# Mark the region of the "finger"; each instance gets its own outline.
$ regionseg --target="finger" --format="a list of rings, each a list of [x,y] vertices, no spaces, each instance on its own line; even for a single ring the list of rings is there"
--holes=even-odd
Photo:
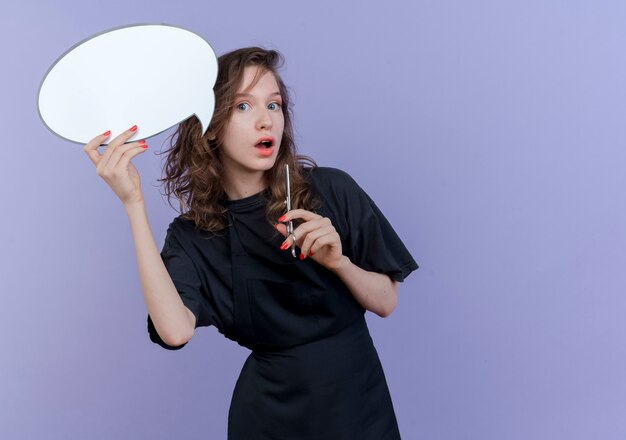
[[[127,167],[131,160],[133,158],[138,155],[147,150],[148,146],[146,145],[140,145],[128,150],[123,154],[119,162],[119,167],[123,168]]]
[[[116,169],[120,159],[125,152],[133,148],[143,144],[136,142],[125,144],[115,147],[113,151],[109,156],[108,161],[105,161],[104,156],[97,168],[98,174],[103,177],[107,177],[112,175]]]
[[[302,209],[297,209],[289,211],[284,215],[277,220],[280,222],[286,222],[295,219],[303,219],[304,221],[308,221],[319,218],[323,218],[321,216],[313,212]]]
[[[296,244],[294,240],[295,231],[294,234],[285,234],[286,238],[281,244],[280,249],[284,251],[285,250],[289,248],[294,244]]]
[[[312,245],[308,251],[306,255],[310,256],[320,251],[323,247],[328,246],[332,246],[337,245],[341,243],[339,234],[335,230],[323,236],[318,238]]]
[[[281,249],[284,250],[286,249],[287,245],[292,245],[294,235],[296,239],[295,244],[301,247],[299,243],[302,243],[308,233],[320,227],[321,225],[319,220],[313,220],[308,222],[304,223],[299,226],[293,231],[293,235],[289,235],[286,239],[281,245]],[[285,231],[287,231],[287,227],[288,226],[284,225]],[[283,235],[287,236],[287,232]]]
[[[128,151],[138,147],[141,147],[145,145],[145,141],[141,141],[133,142],[121,145],[115,148],[108,161],[104,167],[102,168],[104,173],[111,172],[120,165],[120,160],[124,154]]]
[[[330,227],[334,229],[329,219],[320,217],[320,218],[306,222],[297,227],[293,232],[296,238],[295,244],[302,249],[302,244],[310,232],[326,227]],[[284,250],[293,243],[293,236],[289,236],[281,245],[281,249]]]
[[[303,243],[304,240],[308,233],[317,229],[325,227],[332,226],[331,220],[325,217],[318,216],[318,218],[303,223],[296,228],[295,227],[294,234],[296,235],[298,243]]]
[[[278,223],[274,225],[274,228],[285,237],[287,236],[287,229],[286,225],[280,224],[282,223]]]
[[[102,156],[98,151],[98,147],[109,137],[111,132],[110,130],[97,136],[90,141],[85,145],[83,149],[90,159],[93,164],[97,166],[100,161]]]
[[[328,235],[332,236],[336,232],[335,228],[331,225],[317,229],[309,233],[305,238],[300,247],[301,251],[301,255],[305,255],[301,259],[309,255],[309,253],[312,249],[314,244],[321,238]]]
[[[102,156],[101,161],[103,168],[106,168],[109,160],[112,154],[116,148],[122,145],[132,137],[134,136],[137,131],[137,125],[134,126],[125,131],[121,134],[116,137],[109,143]]]

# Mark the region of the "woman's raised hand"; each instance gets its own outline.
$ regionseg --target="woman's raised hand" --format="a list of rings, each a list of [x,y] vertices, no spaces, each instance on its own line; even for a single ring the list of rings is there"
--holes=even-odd
[[[288,250],[293,242],[293,237],[287,235],[287,229],[285,225],[281,224],[290,220],[299,219],[304,221],[293,231],[296,238],[296,245],[301,249],[300,258],[302,260],[308,256],[318,263],[330,270],[337,270],[342,263],[343,259],[341,239],[335,228],[329,218],[321,216],[313,212],[301,209],[293,209],[277,220],[282,223],[273,225],[286,239],[281,247],[283,251]]]
[[[106,148],[103,154],[99,153],[98,148],[110,135],[110,131],[97,136],[84,146],[84,150],[96,167],[97,174],[106,181],[125,206],[126,205],[144,201],[140,183],[140,177],[134,165],[130,162],[132,158],[145,151],[148,147],[143,140],[135,142],[126,143],[135,133],[137,129],[136,125],[112,140]]]

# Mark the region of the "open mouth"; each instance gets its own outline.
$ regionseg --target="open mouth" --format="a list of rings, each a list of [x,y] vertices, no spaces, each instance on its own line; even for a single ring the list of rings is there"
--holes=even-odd
[[[263,149],[271,149],[274,145],[274,139],[273,137],[268,135],[269,136],[263,136],[259,138],[255,147]]]
[[[269,136],[262,136],[255,145],[258,155],[265,157],[269,157],[273,156],[274,152],[274,137],[267,135]]]

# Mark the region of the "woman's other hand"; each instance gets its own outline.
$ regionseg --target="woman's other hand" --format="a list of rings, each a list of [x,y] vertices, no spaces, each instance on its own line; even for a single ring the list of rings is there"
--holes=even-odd
[[[138,126],[134,126],[112,140],[106,148],[103,154],[99,153],[98,148],[110,135],[110,131],[97,136],[84,146],[84,150],[96,167],[97,174],[109,185],[125,206],[126,205],[144,201],[140,183],[140,177],[134,165],[130,162],[132,158],[145,151],[148,147],[143,140],[135,142],[126,143],[136,132]]]
[[[277,221],[285,223],[290,220],[299,219],[303,221],[294,231],[296,238],[296,244],[300,249],[300,259],[302,260],[308,256],[321,265],[332,271],[337,270],[342,263],[342,246],[340,237],[329,218],[321,216],[309,211],[301,209],[296,209],[288,212]],[[279,223],[273,226],[286,238],[280,250],[289,250],[292,244],[293,238],[287,235],[287,227],[283,224]]]

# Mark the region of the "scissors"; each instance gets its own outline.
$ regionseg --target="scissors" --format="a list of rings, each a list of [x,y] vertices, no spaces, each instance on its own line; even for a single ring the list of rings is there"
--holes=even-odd
[[[289,165],[285,163],[285,171],[286,199],[285,201],[287,212],[291,210],[291,203],[290,186],[289,169]],[[296,258],[296,251],[295,249],[296,237],[293,231],[293,223],[291,219],[287,223],[287,233],[292,236],[293,240],[291,247],[291,252],[294,258]]]

